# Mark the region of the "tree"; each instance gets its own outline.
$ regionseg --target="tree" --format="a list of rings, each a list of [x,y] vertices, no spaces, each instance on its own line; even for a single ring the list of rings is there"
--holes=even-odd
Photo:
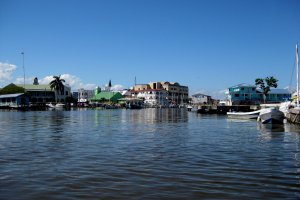
[[[65,82],[65,80],[60,78],[60,74],[59,76],[53,76],[54,80],[53,79],[50,83],[50,87],[52,91],[53,89],[55,90],[58,95],[59,93],[62,94],[64,93],[64,86],[63,82]],[[57,103],[57,95],[55,95],[56,101]]]
[[[258,77],[255,81],[256,86],[258,86],[261,90],[262,88],[263,93],[264,103],[266,102],[266,97],[269,92],[271,87],[277,88],[277,84],[278,80],[272,76],[270,77],[266,77],[265,79],[259,78]]]
[[[16,85],[12,83],[8,85],[1,89],[0,90],[0,95],[7,94],[13,94],[20,93],[24,93],[25,91],[23,87],[16,86]]]

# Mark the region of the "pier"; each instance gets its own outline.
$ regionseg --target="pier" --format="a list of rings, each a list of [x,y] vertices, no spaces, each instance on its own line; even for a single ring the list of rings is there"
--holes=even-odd
[[[206,114],[225,114],[228,112],[236,111],[237,112],[248,112],[258,110],[260,109],[260,106],[258,105],[234,105],[230,106],[216,105],[200,105],[199,107],[198,105],[197,113]]]

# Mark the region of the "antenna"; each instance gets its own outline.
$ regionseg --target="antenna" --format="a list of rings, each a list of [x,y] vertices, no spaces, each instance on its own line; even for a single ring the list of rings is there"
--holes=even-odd
[[[23,66],[23,80],[24,92],[25,94],[25,71],[24,58],[24,52],[21,52],[22,56]]]
[[[299,60],[298,55],[299,57],[298,52],[298,42],[296,45],[296,63],[297,77],[297,106],[299,109]]]

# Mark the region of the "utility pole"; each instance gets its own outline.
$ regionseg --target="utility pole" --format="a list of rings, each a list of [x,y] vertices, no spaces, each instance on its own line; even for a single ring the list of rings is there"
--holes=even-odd
[[[22,54],[23,68],[23,80],[24,92],[25,94],[25,71],[24,58],[24,52],[20,53]]]

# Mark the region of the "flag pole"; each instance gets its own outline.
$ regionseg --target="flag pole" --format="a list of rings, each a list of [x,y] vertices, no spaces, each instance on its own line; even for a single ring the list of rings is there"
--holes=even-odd
[[[299,108],[299,60],[298,55],[299,57],[298,52],[298,44],[296,44],[296,63],[297,77],[297,108]]]
[[[24,52],[20,53],[22,54],[23,68],[23,80],[24,92],[25,94],[25,71],[24,58]]]

